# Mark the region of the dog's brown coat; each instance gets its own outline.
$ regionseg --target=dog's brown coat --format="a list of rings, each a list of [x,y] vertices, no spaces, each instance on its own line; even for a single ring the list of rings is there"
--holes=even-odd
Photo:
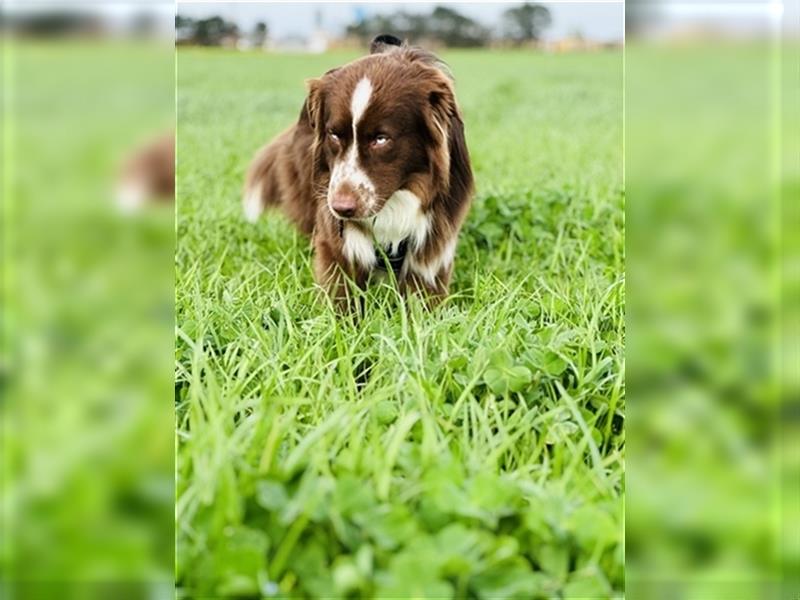
[[[347,258],[343,251],[342,226],[367,229],[366,221],[352,220],[343,223],[333,215],[326,200],[333,161],[352,140],[350,103],[355,87],[365,77],[375,86],[367,110],[358,124],[359,162],[375,187],[378,209],[398,190],[408,190],[416,196],[429,225],[423,244],[410,249],[398,281],[402,289],[419,290],[439,296],[446,294],[452,271],[452,249],[470,204],[473,181],[462,118],[455,99],[452,83],[442,63],[433,55],[417,48],[374,45],[376,52],[309,82],[309,93],[297,123],[259,151],[248,170],[245,188],[245,203],[257,202],[260,207],[280,206],[304,233],[313,236],[315,276],[335,298],[345,295],[347,287],[341,277],[344,273],[362,287],[367,284],[371,269]],[[388,134],[393,141],[379,152],[363,152],[360,140],[379,132]]]

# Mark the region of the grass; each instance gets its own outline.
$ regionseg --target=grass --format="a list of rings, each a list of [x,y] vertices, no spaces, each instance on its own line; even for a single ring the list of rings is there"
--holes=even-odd
[[[345,597],[603,598],[621,595],[623,586],[624,320],[622,149],[622,55],[618,52],[549,56],[517,52],[455,52],[445,55],[456,76],[477,183],[476,200],[460,239],[451,298],[431,314],[415,299],[403,300],[389,286],[370,288],[367,314],[359,320],[338,317],[313,286],[310,245],[277,213],[249,225],[240,217],[239,196],[245,167],[258,146],[295,120],[303,99],[303,81],[349,59],[352,55],[280,56],[183,49],[178,54],[178,178],[176,306],[177,500],[178,588],[184,597],[232,596]]]
[[[797,312],[786,298],[798,298],[798,271],[785,266],[797,260],[796,198],[800,197],[800,137],[786,133],[799,131],[798,40],[784,38],[784,55],[778,59],[772,41],[710,39],[668,44],[633,40],[626,48],[627,189],[630,200],[627,209],[628,288],[626,345],[629,392],[634,398],[627,421],[627,595],[646,598],[673,593],[678,585],[686,598],[800,597],[800,503],[799,420],[785,417],[797,408],[799,382],[796,337]]]
[[[4,43],[3,121],[2,268],[2,349],[0,353],[0,454],[3,466],[0,470],[0,596],[26,598],[97,598],[109,595],[103,582],[118,582],[132,598],[172,588],[174,499],[172,380],[174,222],[172,210],[154,210],[129,218],[122,217],[110,197],[118,163],[135,145],[174,121],[174,59],[171,45],[101,39],[37,40],[7,34]]]

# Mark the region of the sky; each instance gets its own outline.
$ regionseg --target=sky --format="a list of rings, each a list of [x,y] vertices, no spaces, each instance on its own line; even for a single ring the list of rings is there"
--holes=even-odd
[[[177,0],[178,12],[186,16],[205,17],[217,14],[234,21],[245,31],[249,31],[259,19],[268,22],[272,34],[280,38],[289,35],[307,36],[314,28],[314,15],[317,10],[321,10],[325,29],[337,34],[361,12],[366,15],[403,9],[412,12],[430,12],[436,3],[430,2],[383,3],[366,1],[359,3],[262,2],[258,1],[238,2],[191,1]],[[771,31],[782,18],[784,31],[792,35],[800,34],[800,1],[784,2],[780,0],[714,0],[710,1],[662,0],[629,0],[629,7],[640,5],[655,8],[660,28],[668,30],[688,23],[709,24],[732,30]],[[587,38],[599,41],[620,41],[623,36],[623,19],[624,5],[622,0],[563,0],[559,2],[541,2],[551,10],[553,24],[545,33],[545,39],[558,39],[579,31]],[[7,12],[62,9],[88,11],[109,17],[112,23],[123,24],[133,15],[145,10],[156,15],[165,32],[171,34],[175,5],[175,0],[2,0],[3,10]],[[452,3],[441,1],[488,26],[498,25],[503,10],[516,4],[512,2],[492,2]]]
[[[315,12],[321,11],[323,29],[336,34],[342,33],[345,26],[355,21],[358,14],[369,15],[379,13],[389,13],[401,10],[412,12],[430,13],[436,4],[425,2],[389,3],[264,3],[184,2],[179,0],[178,13],[184,16],[198,18],[219,15],[238,24],[243,31],[250,31],[258,20],[268,23],[270,35],[280,39],[290,35],[306,36],[315,29]],[[542,3],[550,9],[553,23],[544,34],[545,39],[559,39],[580,31],[584,37],[598,41],[619,41],[623,39],[624,19],[624,5],[622,1],[597,2]],[[499,25],[502,12],[517,3],[486,3],[446,3],[451,7],[487,26]]]

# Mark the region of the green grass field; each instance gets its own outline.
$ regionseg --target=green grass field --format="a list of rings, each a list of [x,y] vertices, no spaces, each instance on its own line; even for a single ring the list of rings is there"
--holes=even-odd
[[[371,289],[364,319],[339,318],[313,287],[309,243],[278,214],[269,214],[254,226],[242,220],[239,198],[244,172],[255,149],[296,119],[304,96],[303,81],[350,59],[353,55],[289,56],[181,49],[178,55],[178,181],[176,307],[177,499],[178,588],[183,597],[238,596],[445,598],[604,598],[621,595],[623,584],[624,402],[624,239],[622,151],[622,53],[546,56],[520,52],[454,52],[443,55],[454,71],[476,178],[477,196],[459,242],[451,299],[430,314],[417,299],[403,300],[388,286]]]
[[[173,413],[169,400],[172,384],[174,223],[170,206],[124,218],[113,203],[111,191],[119,160],[145,139],[170,126],[174,119],[174,59],[171,44],[91,39],[36,40],[3,32],[3,151],[0,238],[2,253],[0,369],[0,490],[0,596],[7,598],[99,598],[110,593],[99,581],[116,582],[132,597],[158,594],[172,587],[173,547]]]

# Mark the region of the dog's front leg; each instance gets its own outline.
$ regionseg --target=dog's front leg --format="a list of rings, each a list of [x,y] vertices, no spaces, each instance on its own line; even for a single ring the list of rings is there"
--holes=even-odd
[[[366,275],[362,273],[346,260],[340,249],[329,241],[320,237],[314,237],[314,273],[316,281],[327,293],[337,308],[343,311],[362,309],[362,300],[357,291],[366,287]]]
[[[432,308],[436,306],[446,297],[448,293],[450,274],[450,269],[446,268],[440,268],[436,275],[432,277],[426,274],[422,274],[410,269],[407,274],[401,285],[401,291],[405,294],[415,294],[424,298],[428,306]]]

